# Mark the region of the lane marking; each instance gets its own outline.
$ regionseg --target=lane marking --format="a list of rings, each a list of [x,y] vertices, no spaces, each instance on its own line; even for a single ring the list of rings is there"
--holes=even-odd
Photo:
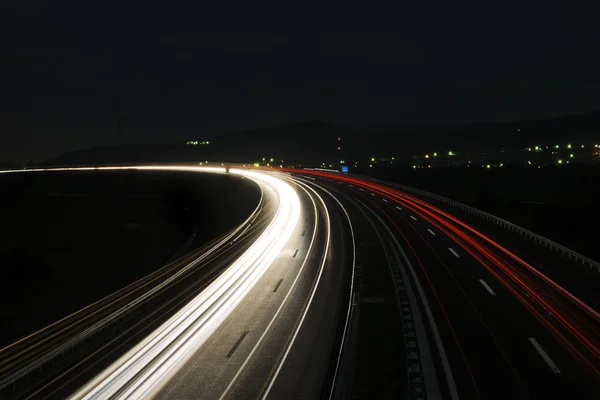
[[[256,351],[275,322],[295,287],[305,267],[309,257],[305,257],[299,271],[291,285],[291,286],[283,300],[267,326],[252,349],[250,353],[246,358],[219,398],[219,400],[223,400],[234,385]],[[316,236],[318,225],[318,219],[316,219],[310,244],[307,251],[307,256],[311,253]],[[315,215],[318,213],[316,204],[313,198],[301,184],[300,188],[306,192],[310,197],[312,202]]]
[[[448,249],[456,258],[460,258],[459,254],[456,253],[452,248],[448,248]]]
[[[417,221],[417,217],[416,219],[415,217],[411,215],[410,218],[414,220],[415,221]]]
[[[294,253],[293,258],[295,258],[297,256],[299,249],[296,249]]]
[[[535,338],[531,337],[529,339],[530,342],[533,346],[538,352],[553,372],[555,374],[560,374],[561,372],[559,368],[557,366],[544,350],[538,343]]]
[[[491,289],[489,285],[482,279],[479,279],[480,282],[484,287],[492,296],[496,296],[495,292]]]
[[[349,187],[355,187],[351,184],[348,184]]]
[[[387,199],[383,198],[382,199],[383,201],[387,203],[389,201]]]
[[[219,242],[215,244],[202,255],[194,259],[186,257],[185,261],[182,261],[185,266],[181,270],[170,277],[164,280],[154,287],[151,292],[167,285],[183,273],[204,260],[217,249],[226,243],[239,232],[246,222],[252,223],[263,209],[264,201],[264,189],[259,185],[261,192],[261,197],[257,206],[250,216],[230,234],[226,236]],[[47,332],[50,328],[64,322],[71,318],[100,303],[104,298],[69,315],[39,330],[0,350],[0,352],[12,347],[43,332]],[[52,351],[44,356],[45,360],[31,362],[27,368],[35,367],[29,370],[23,368],[13,372],[12,376],[4,376],[8,381],[17,379],[26,375],[37,368],[36,364],[40,362],[44,363],[54,358]],[[123,314],[125,308],[120,308],[99,321],[94,325],[100,327]],[[85,332],[78,336],[72,338],[60,345],[60,352],[68,350],[78,341],[88,336]],[[168,265],[155,271],[160,276],[164,272],[158,272],[168,270]],[[149,292],[140,296],[136,301],[141,301],[145,297],[150,296]],[[143,278],[127,286],[121,290],[129,288],[146,278]],[[93,326],[86,331],[90,334],[95,331]],[[4,387],[0,379],[0,388]],[[50,333],[50,337],[55,334]]]
[[[401,210],[403,209],[398,206],[396,206],[397,209],[401,211],[403,211]]]
[[[369,212],[379,221],[381,225],[387,232],[396,247],[392,249],[396,257],[399,258],[398,254],[396,250],[399,250],[414,284],[417,293],[414,293],[411,284],[406,285],[407,291],[413,298],[409,303],[415,317],[417,316],[421,323],[415,326],[417,331],[422,330],[422,333],[417,333],[417,338],[421,355],[421,363],[424,369],[423,373],[425,382],[425,392],[428,398],[435,399],[439,399],[440,397],[437,375],[433,366],[433,359],[427,334],[420,316],[417,298],[417,294],[424,308],[425,314],[430,325],[446,379],[451,400],[460,400],[446,351],[429,303],[422,286],[410,261],[394,234],[387,224],[370,208],[366,204],[359,200],[364,210],[360,210],[367,216],[365,210]],[[401,268],[400,272],[405,282],[410,282],[405,270]],[[371,219],[367,217],[373,228],[376,229],[375,225]],[[376,232],[383,245],[383,240],[377,229]],[[425,360],[430,364],[423,366]]]
[[[427,230],[431,235],[436,236],[435,232],[430,229],[427,229]]]
[[[370,194],[373,196],[375,196],[375,194],[371,192]]]
[[[283,355],[279,361],[279,365],[275,370],[272,376],[269,384],[266,388],[262,397],[262,400],[267,399],[272,388],[275,383],[282,368],[293,346],[306,317],[311,306],[325,268],[325,265],[327,261],[327,255],[329,251],[331,243],[331,221],[329,212],[323,199],[314,189],[307,185],[307,188],[310,189],[319,200],[322,205],[324,206],[326,226],[326,244],[322,254],[326,255],[322,259],[317,276],[304,310],[297,324],[294,332]]]
[[[314,181],[315,179],[315,178],[307,176],[305,176],[305,178],[310,179]]]
[[[283,278],[279,280],[279,281],[273,290],[274,293],[278,291],[276,290],[278,290],[280,286],[283,281]]]
[[[361,188],[359,188],[360,191],[365,191]]]
[[[334,398],[334,392],[339,386],[337,385],[340,366],[344,350],[347,346],[346,339],[349,328],[350,320],[353,307],[353,295],[355,287],[355,276],[360,269],[360,265],[356,265],[356,247],[354,231],[350,217],[347,211],[338,198],[326,189],[318,185],[317,186],[335,200],[344,212],[349,225],[352,239],[352,268],[350,288],[350,295],[348,299],[348,307],[345,324],[345,329],[344,327],[341,343],[340,350],[338,354],[336,366],[330,392],[329,398]]]
[[[240,345],[249,332],[247,329],[246,331],[244,331],[240,337],[236,342],[229,352],[226,356],[226,358],[230,358],[234,353]]]

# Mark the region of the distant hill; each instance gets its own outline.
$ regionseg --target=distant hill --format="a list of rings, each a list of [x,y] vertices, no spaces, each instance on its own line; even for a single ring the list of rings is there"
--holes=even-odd
[[[336,132],[341,129],[319,121],[312,121],[272,128],[236,132],[211,138],[209,145],[140,145],[99,147],[69,152],[47,161],[45,165],[87,165],[140,163],[218,161],[225,161],[245,163],[252,163],[267,158],[275,158],[274,164],[288,163],[318,163],[325,158],[330,157],[337,140]]]
[[[364,128],[358,130],[354,129],[351,135],[352,142],[350,150],[352,154],[363,152],[366,147],[370,148],[374,153],[383,155],[394,154],[411,154],[451,148],[460,151],[481,151],[522,147],[527,145],[561,143],[566,141],[583,142],[600,141],[600,110],[595,112],[546,120],[534,120],[510,122],[480,122],[462,125],[429,125],[425,124],[400,126],[380,128],[376,126],[372,127],[369,132]]]
[[[274,158],[274,163],[315,165],[325,161],[361,159],[368,157],[402,156],[451,149],[459,151],[490,151],[502,148],[508,149],[527,145],[561,143],[568,141],[575,143],[582,142],[600,141],[600,111],[552,119],[511,122],[483,122],[461,125],[409,125],[348,127],[336,126],[320,121],[311,121],[270,128],[249,130],[219,135],[210,139],[210,145],[143,145],[98,147],[67,153],[47,162],[52,165],[68,165],[152,162],[230,161],[247,163]]]
[[[79,150],[66,153],[52,159],[46,161],[44,165],[95,165],[116,164],[139,163],[148,163],[171,162],[175,161],[186,162],[197,161],[203,159],[207,156],[205,149],[198,146],[172,145],[127,145],[125,146],[107,146],[97,147]]]
[[[345,132],[344,128],[337,127],[320,121],[311,121],[271,128],[230,133],[226,135],[214,138],[214,151],[217,159],[230,159],[235,161],[246,162],[260,161],[263,157],[267,159],[274,158],[274,163],[279,164],[280,162],[296,164],[300,163],[309,164],[319,163],[335,154],[335,150],[338,146],[337,139],[341,134]]]
[[[0,160],[0,169],[7,169],[16,168],[19,166],[14,164]]]

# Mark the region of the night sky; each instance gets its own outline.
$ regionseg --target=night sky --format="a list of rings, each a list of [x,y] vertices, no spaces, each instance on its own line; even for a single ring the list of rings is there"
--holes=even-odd
[[[451,1],[326,2],[251,1],[169,2],[2,0],[0,10],[0,160],[16,161],[43,158],[69,150],[107,144],[175,142],[234,130],[273,126],[305,120],[320,120],[343,125],[422,122],[437,123],[544,118],[600,109],[600,29],[597,6],[587,9],[573,2],[541,1]],[[123,135],[117,134],[116,103],[121,103]]]

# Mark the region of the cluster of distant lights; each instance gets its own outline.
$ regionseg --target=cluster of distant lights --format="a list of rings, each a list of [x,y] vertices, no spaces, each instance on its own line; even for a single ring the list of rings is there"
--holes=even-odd
[[[528,147],[524,149],[527,151],[533,151],[540,152],[544,150],[544,148],[547,149],[553,148],[554,149],[559,149],[562,147],[558,144],[557,144],[553,146],[541,146],[537,145],[532,147]],[[572,149],[577,147],[576,145],[568,144],[564,146],[568,149]],[[600,144],[594,144],[594,148],[599,148]],[[579,148],[585,148],[585,144],[581,144]]]
[[[185,144],[188,145],[207,145],[211,143],[208,141],[201,141],[203,142],[197,141],[189,141]]]
[[[532,147],[525,148],[526,151],[531,151],[540,152],[544,150],[544,148],[551,150],[551,154],[558,155],[562,145],[557,144],[553,146],[541,146],[537,145]],[[565,148],[571,150],[575,148],[579,147],[583,149],[586,147],[585,144],[575,145],[569,143],[565,145]],[[555,161],[560,165],[564,164],[568,164],[571,162],[568,160],[564,160],[560,158]],[[572,159],[576,157],[574,153],[569,153],[568,158]],[[600,155],[600,151],[594,151],[593,155],[596,156]],[[594,148],[596,149],[600,148],[600,144],[593,144]]]
[[[262,157],[262,161],[258,161],[253,163],[253,166],[256,167],[266,166],[267,167],[277,167],[275,158],[271,157],[270,158],[264,157]],[[283,168],[283,166],[284,160],[280,160],[279,168]]]
[[[268,161],[266,157],[262,157],[262,162],[256,162],[252,165],[256,167],[264,166],[271,167],[275,167],[274,163],[275,159],[271,157]],[[532,147],[525,148],[526,151],[534,151],[539,152],[543,151],[543,146],[534,146]],[[482,167],[489,169],[497,167],[504,167],[503,162],[498,165],[494,164],[482,164]],[[424,159],[428,159],[439,156],[438,152],[424,154]],[[371,157],[369,160],[369,168],[373,168],[374,164],[377,164],[377,158]],[[427,168],[431,168],[431,165],[423,166],[413,164],[412,169]],[[334,165],[330,163],[328,164],[324,162],[319,166],[332,168]],[[451,157],[458,154],[450,149],[446,154]],[[207,144],[210,142],[189,142],[187,144]],[[557,163],[562,164],[564,163],[569,164],[568,160],[564,161],[558,158]],[[340,160],[338,164],[343,165],[348,164],[348,162],[344,160]],[[575,146],[571,144],[564,146],[568,149],[574,148]],[[570,153],[568,157],[572,159],[576,156],[572,153]],[[560,149],[560,145],[556,144],[553,149]],[[600,148],[600,144],[594,144],[594,148]],[[391,165],[395,161],[395,157],[391,157]],[[358,167],[358,161],[354,161],[354,167]],[[528,165],[532,165],[532,161],[528,161]],[[585,145],[581,144],[581,148],[585,148]],[[546,149],[550,149],[550,146],[545,146]],[[387,161],[387,159],[381,159],[381,161]],[[469,167],[472,162],[469,161]],[[279,167],[283,167],[281,163]],[[339,137],[338,141],[342,139]]]
[[[542,146],[534,146],[532,147],[525,148],[526,151],[533,151],[540,152],[544,150]],[[489,169],[497,167],[502,167],[504,166],[503,162],[498,165],[493,164],[483,164],[480,166]],[[568,164],[571,162],[568,160],[558,159],[556,163],[560,165],[564,164]],[[412,168],[414,169],[427,168],[431,168],[431,165],[424,166],[420,165],[413,165]],[[564,146],[568,149],[573,149],[577,147],[571,144],[567,144]],[[454,156],[457,154],[452,151],[448,151],[448,156]],[[572,159],[575,158],[575,154],[570,152],[568,158]],[[600,157],[600,150],[597,151],[592,154]],[[423,158],[427,159],[431,158],[430,154],[425,154]],[[560,145],[558,144],[553,146],[553,149],[560,149]],[[594,144],[594,148],[600,149],[600,144]],[[431,154],[433,157],[437,157],[438,153],[435,152]],[[527,165],[532,165],[532,161],[527,161]],[[473,162],[469,161],[467,166],[471,166]],[[553,151],[552,154],[557,154],[558,156],[558,151]],[[585,144],[581,144],[580,147],[585,148]],[[545,146],[546,149],[550,149],[550,146]],[[539,165],[536,167],[541,168],[541,166]],[[412,158],[417,158],[416,156]]]

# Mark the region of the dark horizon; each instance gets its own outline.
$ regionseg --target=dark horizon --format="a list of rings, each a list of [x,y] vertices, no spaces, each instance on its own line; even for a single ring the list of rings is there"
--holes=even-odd
[[[385,136],[392,134],[403,136],[413,133],[420,135],[424,133],[430,135],[430,139],[439,139],[440,134],[453,132],[460,133],[460,137],[454,137],[451,144],[444,144],[444,146],[466,147],[472,138],[473,130],[480,126],[484,126],[491,141],[493,150],[500,140],[510,146],[531,144],[530,141],[543,142],[555,140],[564,140],[587,141],[594,138],[590,131],[590,126],[600,122],[600,109],[583,113],[559,116],[546,119],[536,119],[497,121],[475,121],[467,123],[442,123],[436,124],[423,122],[409,123],[379,123],[359,125],[334,125],[327,121],[311,120],[299,121],[270,126],[248,127],[243,129],[208,133],[204,134],[192,131],[159,141],[154,142],[139,140],[135,142],[103,141],[80,147],[64,148],[54,152],[47,149],[41,150],[42,157],[12,157],[0,158],[0,162],[18,165],[26,161],[30,163],[42,162],[75,152],[95,149],[124,147],[141,148],[148,146],[175,146],[184,145],[191,140],[201,141],[208,139],[215,139],[223,144],[220,139],[230,136],[235,137],[241,134],[256,135],[259,142],[275,132],[297,132],[305,127],[312,138],[316,132],[330,129],[329,135],[349,134],[356,140],[362,136],[366,137],[370,135]],[[532,124],[533,131],[529,131],[528,139],[521,135],[502,140],[497,135],[505,136],[506,132],[511,132],[512,126]],[[561,121],[562,124],[551,131],[551,136],[545,141],[540,137],[541,131],[552,121]],[[117,138],[118,131],[124,132],[127,127],[115,123],[114,130],[115,135],[106,136]],[[422,146],[423,140],[418,140],[413,144],[418,148]],[[569,136],[564,133],[565,126],[572,128]]]
[[[183,6],[153,2],[126,4],[111,2],[93,5],[70,1],[56,5],[40,0],[29,3],[9,0],[0,16],[0,32],[5,40],[1,52],[0,160],[16,161],[49,157],[71,150],[104,145],[181,142],[190,137],[200,137],[315,120],[343,126],[411,124],[460,124],[484,121],[512,121],[545,119],[600,110],[599,60],[592,55],[600,37],[592,12],[547,2],[450,5],[440,1],[433,4],[391,4],[379,7],[322,5],[306,2],[282,5],[274,2],[252,7],[243,2],[216,5],[190,4]],[[117,126],[117,109],[121,111],[121,135]]]

